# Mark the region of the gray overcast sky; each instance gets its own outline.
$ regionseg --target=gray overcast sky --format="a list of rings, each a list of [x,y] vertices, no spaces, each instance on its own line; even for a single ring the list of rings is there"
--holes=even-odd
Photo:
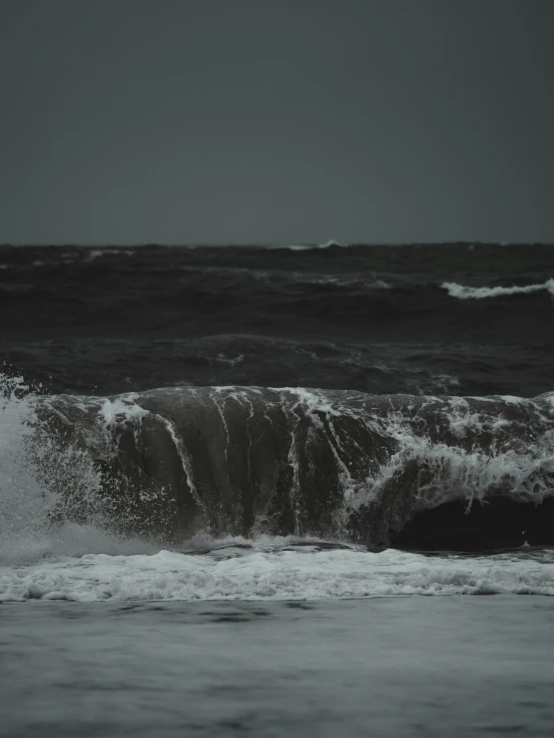
[[[0,0],[0,242],[26,243],[269,243],[321,242],[331,238],[346,242],[400,242],[453,240],[554,241],[554,0],[91,0]]]

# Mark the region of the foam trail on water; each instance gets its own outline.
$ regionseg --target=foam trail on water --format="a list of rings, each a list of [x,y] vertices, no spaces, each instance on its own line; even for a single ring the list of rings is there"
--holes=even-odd
[[[550,279],[541,284],[535,284],[523,286],[474,287],[461,285],[453,282],[445,282],[440,286],[447,291],[450,296],[461,300],[476,299],[482,299],[521,294],[530,294],[538,292],[547,291],[554,297],[554,279]]]
[[[554,595],[554,556],[548,551],[469,558],[455,556],[433,558],[406,552],[391,550],[375,553],[343,547],[336,549],[322,548],[317,544],[297,546],[294,541],[270,537],[258,541],[230,540],[212,550],[194,554],[163,550],[151,555],[85,555],[78,559],[65,559],[27,567],[18,571],[0,569],[0,601],[22,601],[30,599],[91,601],[167,600],[190,601],[221,600],[309,600],[418,595],[527,594]]]

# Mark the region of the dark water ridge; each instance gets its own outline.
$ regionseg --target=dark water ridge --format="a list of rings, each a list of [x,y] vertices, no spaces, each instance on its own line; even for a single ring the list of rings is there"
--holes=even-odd
[[[45,340],[22,343],[5,353],[5,372],[23,376],[50,393],[103,394],[145,390],[167,385],[199,386],[225,384],[245,386],[315,386],[327,389],[351,389],[372,394],[433,394],[488,395],[496,393],[532,397],[552,389],[551,358],[554,354],[554,344],[548,340],[537,343],[515,343],[502,346],[483,343],[356,343],[319,340],[293,340],[248,334],[223,334],[158,340],[155,336],[126,339],[76,337],[69,340]]]
[[[105,398],[66,395],[36,399],[38,419],[30,450],[46,485],[58,491],[58,501],[52,512],[52,520],[75,519],[81,522],[99,515],[123,531],[181,540],[201,530],[216,535],[313,535],[361,542],[374,547],[399,546],[475,550],[505,546],[554,544],[554,407],[552,394],[528,400],[512,397],[446,397],[366,394],[357,392],[286,388],[225,387],[166,388]],[[92,496],[75,464],[75,456],[65,452],[78,448],[92,462],[101,479]]]
[[[247,248],[193,249],[150,248],[113,250],[45,248],[0,249],[0,303],[16,317],[6,325],[2,338],[5,348],[21,341],[59,340],[90,337],[134,340],[147,334],[159,340],[227,334],[249,334],[301,340],[311,339],[359,342],[410,342],[425,323],[424,343],[451,340],[454,329],[458,342],[484,340],[498,344],[545,340],[545,335],[534,318],[552,307],[552,297],[546,288],[526,293],[498,295],[493,299],[461,300],[451,296],[448,284],[493,288],[501,286],[543,287],[554,272],[554,249],[496,247],[487,261],[487,247],[476,248],[445,246],[442,250],[411,247],[329,249],[314,253]]]

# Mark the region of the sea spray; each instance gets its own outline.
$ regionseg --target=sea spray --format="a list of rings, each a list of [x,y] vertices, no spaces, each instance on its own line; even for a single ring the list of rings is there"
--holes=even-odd
[[[118,553],[128,553],[158,550],[160,546],[144,537],[133,537],[133,511],[122,512],[113,502],[117,484],[112,480],[108,481],[96,454],[79,438],[78,425],[65,416],[62,403],[56,403],[55,398],[43,395],[41,388],[29,386],[23,378],[1,374],[0,379],[0,563],[22,563],[53,555],[77,555],[99,551]],[[86,405],[83,399],[73,398],[72,407]],[[104,442],[111,446],[111,439],[105,438]]]

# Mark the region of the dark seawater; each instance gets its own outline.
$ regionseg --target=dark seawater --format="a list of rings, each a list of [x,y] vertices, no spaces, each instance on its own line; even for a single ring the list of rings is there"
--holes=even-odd
[[[446,245],[442,246],[358,247],[303,250],[243,248],[200,248],[80,249],[72,247],[0,248],[0,298],[3,317],[0,348],[2,358],[31,380],[42,381],[51,392],[110,394],[186,383],[194,385],[303,386],[378,393],[449,394],[471,395],[510,394],[531,397],[552,390],[551,363],[554,338],[549,328],[553,296],[546,288],[531,293],[499,295],[488,299],[456,299],[440,286],[446,282],[479,287],[544,285],[554,274],[554,248],[543,246]]]
[[[554,333],[554,247],[454,244],[433,246],[280,248],[235,247],[169,248],[0,247],[0,552],[1,690],[8,704],[0,728],[7,735],[268,735],[550,735],[554,719],[549,699],[553,684],[550,595],[554,595]],[[456,598],[475,594],[499,594],[494,598]]]

